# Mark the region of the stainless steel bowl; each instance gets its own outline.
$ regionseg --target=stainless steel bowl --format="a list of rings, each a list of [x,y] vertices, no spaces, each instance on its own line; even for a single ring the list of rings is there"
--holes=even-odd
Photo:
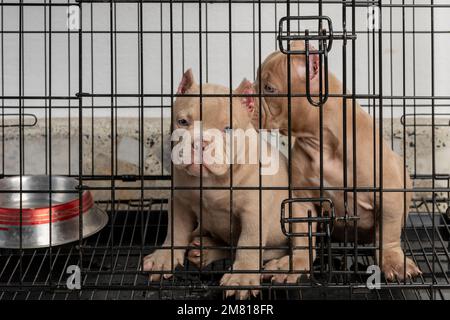
[[[0,179],[0,237],[0,247],[17,249],[21,247],[25,249],[55,246],[79,240],[80,236],[80,207],[83,212],[82,217],[83,223],[82,238],[87,237],[99,231],[107,224],[108,218],[107,214],[94,205],[92,194],[88,191],[84,191],[80,201],[77,189],[78,181],[72,178],[60,176],[51,176],[51,194],[50,191],[49,176],[23,176],[21,177],[11,177]],[[61,191],[73,191],[71,192],[55,192],[52,190]],[[19,244],[22,239],[22,246]],[[8,190],[12,192],[3,192]]]

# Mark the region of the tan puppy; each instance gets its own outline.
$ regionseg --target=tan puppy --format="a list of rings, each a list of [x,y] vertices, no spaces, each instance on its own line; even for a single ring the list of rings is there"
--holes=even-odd
[[[211,157],[210,149],[213,139],[208,138],[208,129],[216,129],[224,136],[230,132],[229,127],[233,127],[233,132],[240,129],[258,136],[251,122],[254,106],[254,99],[250,97],[236,97],[232,99],[232,124],[230,124],[230,99],[226,97],[203,97],[201,101],[203,135],[195,131],[195,121],[200,121],[200,97],[181,96],[174,102],[173,125],[174,129],[184,129],[194,138],[191,153],[200,146],[203,157],[203,188],[200,194],[200,164],[184,164],[174,165],[173,175],[175,187],[196,187],[192,190],[174,189],[173,207],[169,212],[169,227],[164,246],[200,246],[200,219],[201,221],[202,246],[221,246],[258,247],[256,248],[237,248],[232,270],[261,270],[260,251],[263,260],[274,259],[268,263],[267,269],[288,268],[289,259],[285,250],[260,250],[258,246],[264,247],[287,246],[288,242],[281,230],[280,221],[280,203],[289,196],[286,190],[263,190],[261,197],[262,211],[261,226],[259,212],[259,165],[259,151],[262,144],[266,144],[269,156],[277,152],[280,164],[274,174],[262,175],[262,186],[267,187],[287,187],[287,174],[286,159],[266,142],[256,139],[255,149],[249,146],[249,139],[245,139],[245,150],[239,149],[233,156],[235,160],[232,166],[232,187],[251,187],[255,190],[243,189],[232,191],[228,189],[231,185],[229,164],[208,164],[206,160]],[[166,278],[170,276],[176,266],[183,265],[185,249],[174,250],[172,262],[170,249],[160,249],[144,258],[144,271],[167,271]],[[203,267],[215,260],[228,256],[231,250],[205,249],[191,249],[187,257],[199,267]],[[261,273],[227,273],[222,277],[221,286],[259,286]],[[178,90],[178,94],[200,94],[200,88],[195,82],[190,69],[184,75]],[[295,270],[309,270],[308,250],[297,250],[295,254]],[[220,85],[206,84],[202,86],[202,94],[230,94],[229,89]],[[236,294],[237,298],[244,299],[257,294],[259,290],[227,290],[227,296]],[[235,91],[236,94],[254,93],[252,84],[245,79]],[[273,276],[275,281],[296,281],[300,274],[277,274]],[[237,163],[236,158],[244,153],[248,160],[250,155],[257,156],[255,164]],[[297,208],[299,213],[315,208],[306,204]],[[160,274],[152,274],[151,280],[160,280]],[[300,246],[308,246],[304,239],[296,242]],[[304,225],[297,232],[306,232],[308,226]],[[222,187],[224,190],[210,189],[206,187]],[[230,201],[233,207],[231,218]],[[179,142],[173,147],[181,146]],[[171,226],[173,222],[173,233]]]
[[[291,101],[291,133],[296,139],[292,154],[293,180],[297,187],[318,187],[320,179],[320,147],[319,108],[312,106],[305,97],[293,97]],[[356,165],[357,187],[368,187],[379,186],[379,131],[373,127],[373,118],[357,104],[355,112],[356,120],[356,164],[353,163],[353,149],[352,100],[347,98],[347,187],[353,187],[353,166]],[[420,275],[420,271],[411,259],[405,258],[401,246],[400,237],[405,215],[408,211],[411,197],[409,193],[383,192],[382,253],[382,270],[388,280],[403,279],[405,274],[410,277]],[[344,187],[343,113],[342,98],[329,97],[323,108],[323,175],[325,187]],[[346,208],[344,202],[344,193],[340,191],[326,191],[323,196],[333,199],[337,216],[344,216],[346,210],[349,215],[357,214],[360,218],[357,224],[357,242],[373,242],[374,225],[378,244],[380,215],[377,207],[380,203],[380,197],[378,192],[375,200],[374,192],[357,192],[355,209],[354,205],[353,192],[347,192],[348,199]],[[268,56],[260,68],[261,81],[257,80],[257,90],[264,94],[288,94],[287,69],[287,56],[278,51]],[[283,133],[288,134],[288,97],[266,96],[261,106],[262,126],[266,128],[278,128]],[[404,179],[403,159],[391,150],[383,140],[383,188],[410,188],[411,184],[408,173]],[[305,55],[291,55],[291,88],[293,94],[306,94],[306,70]],[[317,95],[319,91],[319,59],[317,54],[310,56],[309,64],[311,93]],[[342,94],[342,86],[336,77],[329,72],[329,94]],[[342,239],[344,235],[344,222],[336,224],[333,236]],[[319,192],[296,191],[297,195],[301,197],[319,196]],[[306,49],[303,41],[291,42],[291,48],[301,50]],[[350,221],[347,231],[349,241],[354,241],[352,225]],[[374,177],[374,133],[376,156],[376,177]],[[254,124],[258,123],[258,112],[254,113]]]

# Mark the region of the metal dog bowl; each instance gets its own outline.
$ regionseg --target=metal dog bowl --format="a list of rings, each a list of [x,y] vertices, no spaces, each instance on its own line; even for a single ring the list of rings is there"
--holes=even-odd
[[[25,249],[45,247],[59,245],[79,240],[80,234],[80,207],[83,213],[82,217],[83,225],[82,238],[87,237],[99,231],[107,224],[108,218],[107,214],[94,205],[92,194],[88,191],[84,191],[81,198],[81,206],[77,189],[78,181],[72,178],[57,176],[51,177],[51,194],[49,186],[49,176],[23,176],[21,177],[11,177],[0,179],[0,237],[0,248],[7,248],[16,249],[21,247]],[[52,192],[57,191],[74,191],[72,192]],[[19,187],[22,180],[22,188]],[[3,192],[9,190],[13,192]],[[21,188],[22,193],[18,192]]]

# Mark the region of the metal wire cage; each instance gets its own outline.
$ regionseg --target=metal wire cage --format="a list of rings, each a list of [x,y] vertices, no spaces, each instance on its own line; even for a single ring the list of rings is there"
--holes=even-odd
[[[253,0],[183,1],[10,0],[0,2],[1,82],[1,178],[30,175],[66,176],[78,179],[79,186],[74,192],[81,200],[83,190],[91,190],[97,207],[109,214],[107,227],[94,235],[84,239],[81,228],[78,242],[38,249],[0,249],[0,299],[224,299],[226,289],[219,282],[225,272],[263,272],[262,267],[257,270],[230,270],[232,259],[222,259],[200,270],[187,261],[176,269],[172,278],[149,282],[149,272],[142,271],[143,257],[162,247],[168,229],[175,228],[168,218],[168,209],[177,189],[172,175],[170,131],[177,86],[185,70],[192,67],[200,84],[216,82],[234,89],[244,77],[257,81],[259,67],[269,53],[278,50],[289,56],[318,54],[325,84],[319,94],[311,94],[308,83],[305,95],[313,108],[324,109],[328,98],[341,98],[343,113],[348,102],[358,103],[373,117],[373,124],[390,147],[404,158],[403,166],[413,179],[413,187],[393,190],[383,187],[382,168],[373,168],[375,177],[372,185],[353,187],[351,183],[335,188],[318,182],[319,199],[295,199],[292,177],[285,183],[289,196],[279,212],[280,227],[297,223],[288,213],[289,202],[314,200],[320,206],[334,190],[354,194],[372,192],[375,197],[390,192],[410,193],[414,199],[404,216],[401,248],[422,270],[420,277],[389,282],[382,277],[378,289],[367,288],[368,267],[375,264],[376,251],[383,250],[377,243],[361,245],[348,240],[336,241],[330,231],[336,220],[334,214],[317,218],[306,217],[301,223],[311,224],[318,221],[320,232],[307,234],[309,246],[303,249],[317,255],[306,277],[293,284],[280,284],[263,280],[259,299],[450,299],[449,219],[450,171],[448,165],[449,101],[447,48],[450,26],[447,18],[450,6],[443,1],[396,0],[382,1],[329,0],[325,1]],[[292,145],[294,138],[290,134],[283,139],[280,147],[287,157],[289,174],[292,170]],[[328,92],[328,71],[333,72],[343,83],[343,93]],[[292,39],[316,43],[317,50],[294,51],[290,46]],[[350,213],[340,217],[349,230],[358,223],[358,214]],[[374,163],[383,155],[376,147],[374,132],[372,139]],[[243,190],[231,184],[222,189],[233,195]],[[263,190],[276,190],[260,184],[254,188],[261,200]],[[234,244],[225,246],[232,256],[239,247]],[[201,184],[195,188],[201,194],[210,187]],[[61,192],[51,188],[40,192],[51,194]],[[321,144],[321,178],[323,173],[323,148]],[[28,193],[21,188],[14,191],[24,196]],[[316,124],[323,133],[321,117]],[[286,238],[299,237],[289,231]],[[254,99],[265,99],[260,92]],[[256,248],[262,253],[262,242]],[[234,211],[230,205],[230,221]],[[71,286],[75,278],[79,286]],[[296,95],[287,94],[289,101]],[[177,247],[164,248],[173,252]],[[200,92],[201,99],[209,95]],[[22,221],[17,227],[22,233]]]

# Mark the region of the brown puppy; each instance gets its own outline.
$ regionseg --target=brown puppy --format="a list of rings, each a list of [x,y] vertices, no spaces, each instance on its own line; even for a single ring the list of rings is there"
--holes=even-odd
[[[319,108],[312,106],[305,97],[291,97],[291,133],[296,139],[292,152],[293,180],[297,187],[318,187],[320,179],[320,147]],[[356,165],[357,187],[368,187],[379,186],[379,134],[378,127],[374,130],[372,117],[357,104],[355,109],[356,125],[356,163],[353,163],[353,150],[352,99],[347,99],[346,129],[347,135],[347,187],[353,187],[353,169]],[[382,233],[382,270],[388,280],[403,279],[405,275],[413,278],[421,273],[412,260],[408,258],[404,259],[400,238],[405,214],[407,214],[411,198],[410,193],[392,192],[383,192]],[[325,187],[344,187],[344,138],[342,98],[329,97],[323,108],[323,175]],[[324,196],[332,199],[335,205],[337,216],[344,216],[346,210],[349,215],[355,214],[360,217],[357,226],[357,238],[350,241],[373,242],[374,226],[377,244],[379,239],[379,226],[380,216],[378,207],[380,203],[379,192],[375,198],[373,192],[357,192],[355,203],[353,197],[353,192],[347,192],[348,201],[345,208],[343,191],[325,191]],[[287,69],[287,56],[278,51],[268,56],[261,66],[258,74],[262,77],[256,81],[258,91],[264,94],[288,94]],[[404,178],[403,159],[392,151],[385,142],[381,140],[383,153],[383,188],[410,188],[411,184],[408,174]],[[265,96],[261,108],[263,128],[276,128],[287,134],[288,130],[288,97]],[[291,89],[293,94],[306,94],[306,66],[305,55],[291,55]],[[317,55],[310,55],[309,65],[311,94],[319,94],[319,59]],[[329,94],[342,94],[342,85],[333,74],[329,73]],[[338,223],[332,235],[341,239],[344,235],[344,223]],[[305,50],[304,41],[295,41],[290,44],[292,49]],[[296,191],[299,197],[319,196],[319,192]],[[354,233],[351,227],[354,223],[348,223],[347,234],[351,237]],[[374,146],[376,151],[376,178],[374,174]],[[258,123],[258,112],[254,113],[254,124]]]
[[[201,149],[203,169],[202,190],[200,194],[200,164],[183,163],[174,165],[173,182],[175,187],[196,187],[190,190],[174,189],[173,207],[169,212],[169,227],[164,246],[199,246],[201,237],[203,246],[232,245],[242,247],[259,247],[257,248],[237,249],[232,270],[261,270],[262,260],[273,259],[267,265],[267,269],[277,269],[281,266],[288,270],[289,258],[285,250],[268,249],[260,251],[259,246],[287,246],[288,242],[281,230],[280,222],[280,203],[289,196],[287,190],[263,190],[261,196],[262,214],[260,226],[259,190],[245,189],[230,191],[230,165],[225,163],[207,163],[220,149],[228,156],[225,147],[216,149],[213,155],[210,149],[214,140],[208,135],[209,129],[215,129],[219,134],[218,140],[230,133],[229,127],[233,127],[233,133],[240,129],[257,138],[258,134],[250,121],[254,110],[254,98],[232,97],[232,125],[230,121],[230,99],[226,97],[203,97],[200,103],[200,97],[180,96],[174,102],[173,125],[174,129],[185,129],[193,139],[194,143],[188,145],[191,154],[195,159],[195,148]],[[263,140],[259,144],[259,139],[252,140],[257,143],[252,146],[248,137],[244,143],[244,149],[237,147],[233,155],[232,182],[233,187],[248,187],[257,188],[259,184],[259,152],[264,143],[268,156],[278,155],[278,164],[274,171],[262,176],[262,187],[287,187],[287,173],[286,160],[278,151]],[[144,258],[144,271],[167,271],[166,278],[170,276],[176,266],[183,265],[185,249],[178,249],[173,252],[173,262],[170,249],[160,249]],[[215,260],[229,256],[230,250],[207,249],[191,249],[187,257],[199,267],[203,267]],[[226,273],[220,283],[225,286],[256,286],[260,284],[261,273]],[[195,82],[190,69],[184,75],[178,90],[178,94],[200,94],[200,88]],[[310,269],[307,251],[296,250],[294,255],[295,269],[301,271]],[[202,86],[202,94],[230,94],[229,89],[220,85],[206,84]],[[235,294],[237,298],[244,299],[257,294],[259,290],[227,290],[227,296]],[[252,84],[245,79],[235,91],[236,94],[254,93]],[[300,274],[277,274],[273,276],[275,281],[296,281]],[[195,121],[200,121],[200,110],[202,110],[202,138],[195,128]],[[311,208],[306,204],[297,207],[298,212],[307,212]],[[261,168],[268,169],[272,164],[263,159]],[[248,161],[244,163],[235,159],[243,154]],[[160,274],[152,274],[151,280],[160,280]],[[298,246],[307,246],[304,239],[297,242]],[[306,232],[307,226],[300,226],[298,232]],[[174,146],[172,154],[181,146],[180,142]],[[249,163],[251,155],[256,157],[254,163]],[[225,189],[212,189],[207,187],[221,187]],[[230,218],[230,201],[233,207]],[[264,146],[261,150],[264,155]]]

